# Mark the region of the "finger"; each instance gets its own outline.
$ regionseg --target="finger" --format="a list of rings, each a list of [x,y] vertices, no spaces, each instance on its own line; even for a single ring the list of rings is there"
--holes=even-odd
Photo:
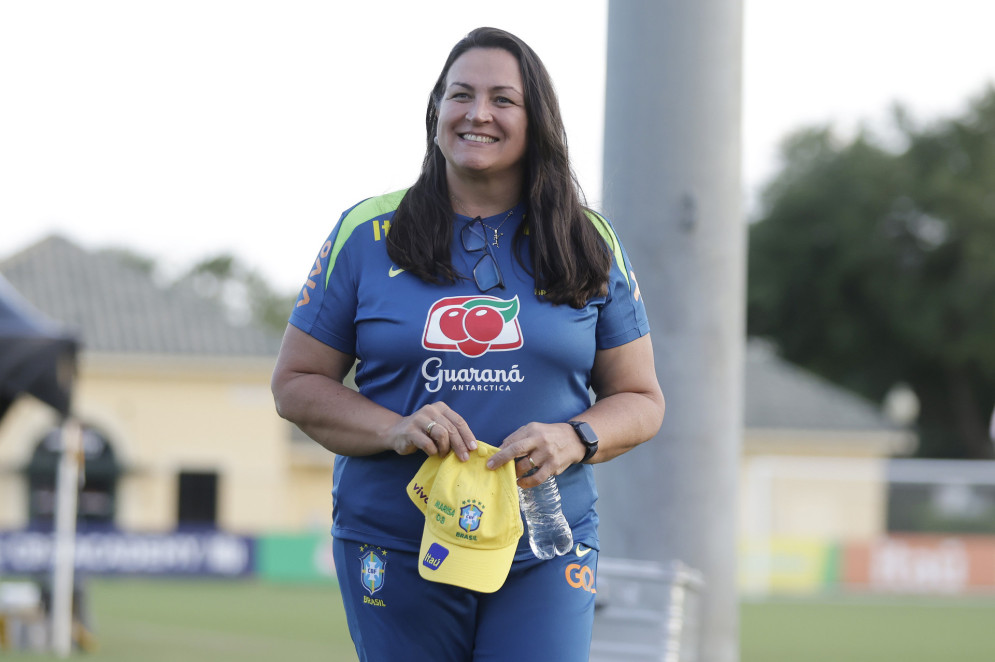
[[[465,419],[443,402],[439,402],[435,404],[441,412],[440,422],[445,422],[448,448],[456,452],[459,458],[464,461],[469,460],[470,453],[476,450],[478,445],[475,437]]]
[[[516,478],[523,478],[539,471],[539,464],[531,454],[530,454],[523,457],[515,458],[514,463],[516,471]]]
[[[415,449],[419,449],[430,455],[435,455],[439,453],[439,448],[434,437],[438,434],[439,422],[429,413],[417,412],[410,417],[404,436],[405,441]]]
[[[527,456],[520,461],[516,461],[516,468],[525,467],[525,473],[517,476],[517,484],[523,488],[529,488],[534,487],[546,481],[551,476],[556,474],[552,467],[552,463],[539,461],[529,456]]]
[[[476,437],[463,417],[449,407],[443,402],[438,403],[445,408],[447,418],[452,425],[453,436],[458,437],[463,446],[469,450],[476,450],[477,446],[477,442]]]
[[[443,416],[438,419],[434,420],[430,426],[426,428],[429,438],[433,444],[437,453],[444,456],[451,450],[450,440],[449,423]]]
[[[531,453],[536,450],[537,447],[525,432],[524,428],[520,428],[504,439],[500,446],[499,450],[487,461],[486,466],[491,469],[495,469],[510,461],[516,461],[524,458]],[[528,465],[528,461],[524,464]]]

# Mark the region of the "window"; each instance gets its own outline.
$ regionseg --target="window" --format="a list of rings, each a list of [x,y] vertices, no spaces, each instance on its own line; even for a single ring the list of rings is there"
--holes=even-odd
[[[180,526],[215,526],[217,522],[217,510],[218,476],[216,472],[181,472],[179,476],[177,521]]]

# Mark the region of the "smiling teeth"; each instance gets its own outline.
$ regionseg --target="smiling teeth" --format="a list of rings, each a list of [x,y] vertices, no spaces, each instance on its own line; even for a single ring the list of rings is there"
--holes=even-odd
[[[467,140],[484,143],[491,143],[498,141],[494,138],[484,136],[480,136],[472,134],[462,134],[461,137]]]

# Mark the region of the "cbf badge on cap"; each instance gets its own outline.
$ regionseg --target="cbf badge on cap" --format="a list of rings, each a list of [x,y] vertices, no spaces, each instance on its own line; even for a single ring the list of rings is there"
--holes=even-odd
[[[499,450],[478,440],[478,449],[463,463],[452,452],[442,459],[430,455],[408,485],[407,492],[413,502],[425,515],[419,565],[419,575],[427,580],[464,587],[476,591],[490,593],[499,589],[507,578],[518,542],[523,532],[514,464],[510,462],[495,470],[486,469],[485,462]]]

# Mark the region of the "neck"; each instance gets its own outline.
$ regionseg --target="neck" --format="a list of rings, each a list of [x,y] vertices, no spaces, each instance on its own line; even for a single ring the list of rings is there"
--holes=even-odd
[[[471,217],[479,216],[485,218],[504,212],[515,206],[520,201],[521,189],[520,180],[516,177],[513,182],[489,179],[482,181],[457,178],[450,174],[446,177],[454,212]]]

